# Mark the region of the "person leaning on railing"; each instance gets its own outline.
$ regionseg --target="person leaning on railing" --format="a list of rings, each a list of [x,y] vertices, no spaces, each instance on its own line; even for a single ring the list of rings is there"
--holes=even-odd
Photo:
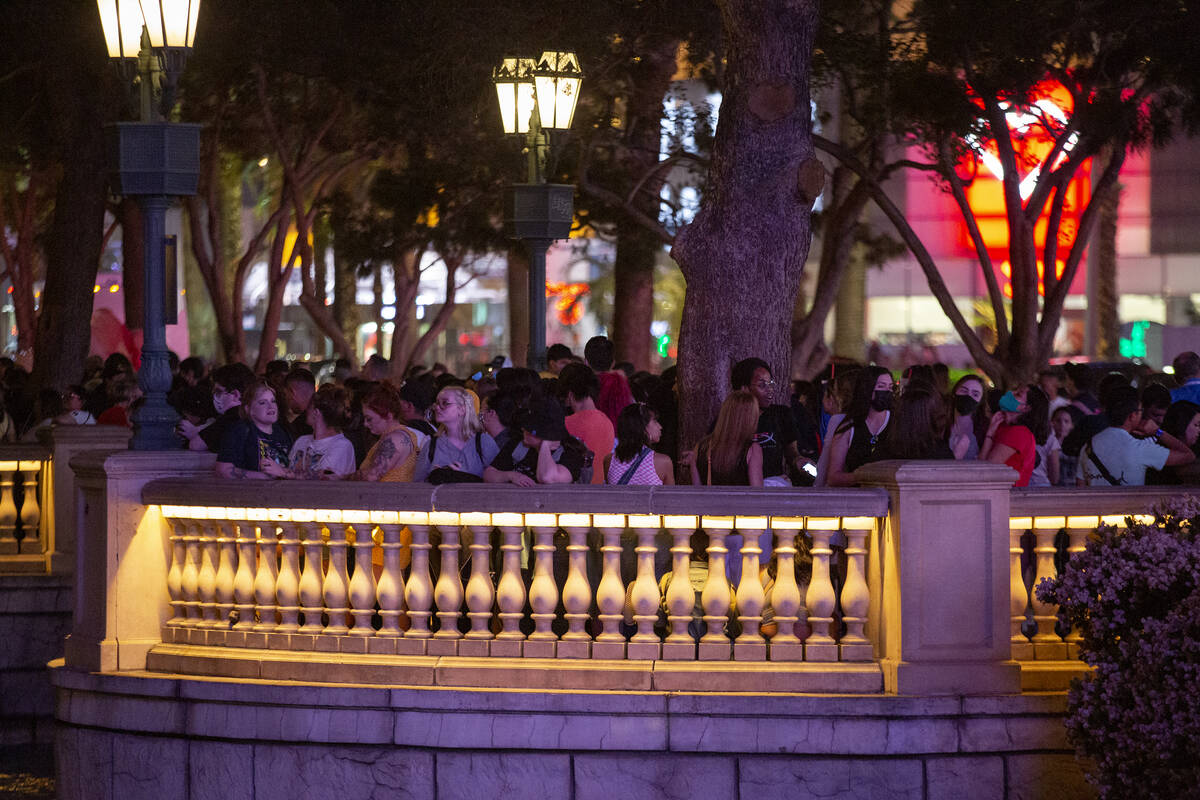
[[[499,453],[482,474],[487,483],[509,483],[525,487],[541,484],[562,484],[579,482],[583,471],[586,449],[582,443],[567,432],[563,411],[557,401],[550,397],[535,396],[531,398],[520,422],[523,437],[511,440]]]
[[[246,401],[242,406],[243,418],[225,434],[218,453],[215,469],[217,477],[259,480],[270,480],[272,476],[263,471],[263,465],[269,462],[286,466],[292,442],[286,431],[278,422],[279,412],[275,390],[265,381],[259,380],[246,391]]]
[[[722,404],[713,432],[698,444],[690,466],[693,485],[762,486],[762,449],[754,439],[758,427],[759,413],[758,401],[749,391],[739,390],[730,393]]]
[[[434,404],[434,419],[438,425],[437,431],[420,451],[414,479],[436,484],[456,482],[481,482],[483,472],[496,456],[498,448],[493,438],[483,430],[478,411],[478,400],[474,392],[458,386],[447,386],[440,391]]]
[[[266,458],[261,462],[262,471],[276,478],[313,480],[317,479],[334,480],[342,479],[356,470],[353,444],[341,432],[349,417],[349,394],[344,388],[325,383],[313,396],[304,415],[305,422],[312,428],[313,433],[300,436],[292,447],[286,468]]]
[[[603,459],[603,473],[606,483],[613,485],[674,485],[674,467],[669,456],[654,451],[651,446],[658,443],[662,432],[662,426],[654,410],[642,403],[634,403],[622,410],[618,417],[615,449]]]
[[[412,482],[417,460],[417,435],[402,422],[403,406],[399,392],[393,384],[386,380],[376,385],[363,400],[363,417],[366,428],[380,439],[371,447],[359,469],[350,475],[347,479],[378,482]]]

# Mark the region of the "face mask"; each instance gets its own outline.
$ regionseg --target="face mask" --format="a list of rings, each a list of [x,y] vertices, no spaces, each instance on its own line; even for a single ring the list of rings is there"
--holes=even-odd
[[[1013,392],[1008,391],[999,399],[998,406],[1001,411],[1010,412],[1018,412],[1020,404]]]
[[[237,397],[228,393],[223,393],[213,397],[214,410],[220,415],[231,409],[236,407],[240,404]]]
[[[891,409],[893,405],[894,395],[892,391],[888,390],[877,390],[873,393],[870,405],[873,410],[880,411],[886,411]]]
[[[974,411],[978,404],[978,401],[969,395],[955,395],[955,409],[958,414],[962,416],[968,416]]]

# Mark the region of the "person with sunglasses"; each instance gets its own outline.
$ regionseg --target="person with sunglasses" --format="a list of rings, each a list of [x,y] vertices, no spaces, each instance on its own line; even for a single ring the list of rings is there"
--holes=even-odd
[[[482,481],[484,469],[493,461],[499,449],[494,439],[484,431],[478,415],[478,400],[474,392],[458,386],[447,386],[440,391],[432,408],[437,431],[421,450],[414,480],[435,483]]]

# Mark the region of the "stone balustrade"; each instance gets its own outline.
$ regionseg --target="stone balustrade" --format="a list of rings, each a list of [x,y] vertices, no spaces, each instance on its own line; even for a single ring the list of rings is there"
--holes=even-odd
[[[0,445],[0,572],[13,573],[45,573],[47,566],[47,548],[53,549],[52,515],[42,513],[50,486],[50,450],[38,445]]]
[[[1032,590],[1044,580],[1055,577],[1075,553],[1083,551],[1089,538],[1101,524],[1124,528],[1131,517],[1134,521],[1152,521],[1154,512],[1185,496],[1200,497],[1200,487],[1103,487],[1025,490],[1012,491],[1010,511],[1011,629],[1011,650],[1013,659],[1032,662],[1074,662],[1078,656],[1079,631],[1061,630],[1057,620],[1057,606],[1041,602]],[[1083,668],[1077,665],[1065,671],[1078,671]]]

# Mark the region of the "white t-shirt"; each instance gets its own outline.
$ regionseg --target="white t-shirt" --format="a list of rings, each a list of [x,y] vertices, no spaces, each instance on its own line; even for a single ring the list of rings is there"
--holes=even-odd
[[[316,479],[326,475],[342,477],[355,471],[356,465],[353,445],[343,434],[339,433],[322,439],[316,439],[311,435],[301,436],[292,447],[289,458],[290,467],[300,478]]]
[[[1061,451],[1061,445],[1054,433],[1050,431],[1045,442],[1036,446],[1037,457],[1035,466],[1032,472],[1028,483],[1028,487],[1047,487],[1051,485],[1048,475],[1047,468],[1050,455],[1056,451]]]
[[[1145,473],[1147,468],[1162,470],[1169,456],[1169,450],[1149,438],[1135,438],[1122,427],[1113,426],[1096,433],[1087,447],[1121,485],[1139,486],[1145,484]],[[1087,450],[1080,457],[1079,468],[1085,484],[1089,486],[1108,486],[1112,485],[1102,474],[1091,458],[1083,457]]]

